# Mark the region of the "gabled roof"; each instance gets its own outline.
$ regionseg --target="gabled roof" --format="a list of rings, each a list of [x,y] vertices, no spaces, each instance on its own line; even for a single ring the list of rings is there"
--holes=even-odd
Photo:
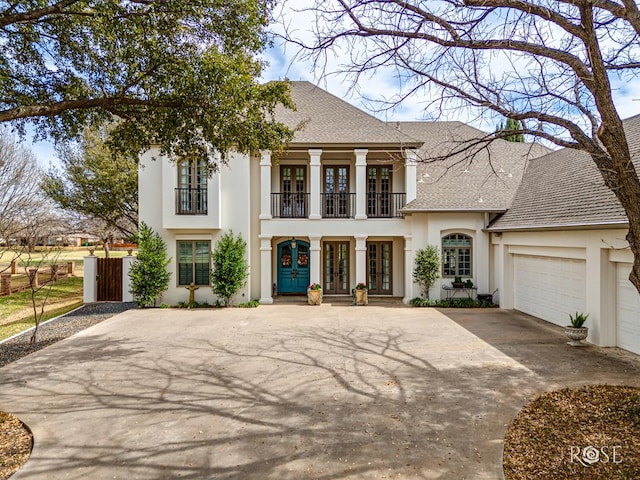
[[[406,213],[432,211],[468,211],[503,212],[509,207],[521,180],[528,159],[549,153],[549,149],[538,144],[509,142],[502,140],[493,140],[488,144],[479,144],[470,151],[475,152],[471,161],[468,157],[470,152],[449,155],[469,143],[487,137],[487,133],[460,122],[401,122],[398,128],[411,136],[424,142],[421,148],[417,151],[419,160],[417,172],[417,198],[406,205],[402,210]]]
[[[303,81],[293,81],[292,86],[291,97],[296,107],[296,112],[281,106],[276,109],[275,118],[293,129],[301,126],[300,130],[296,131],[291,145],[299,144],[320,146],[324,144],[335,145],[348,145],[364,147],[379,145],[393,145],[397,148],[402,146],[409,147],[417,147],[422,143],[393,127],[309,82]]]
[[[627,225],[627,217],[615,196],[606,186],[592,159],[587,153],[570,149],[562,149],[531,161],[529,165],[510,209],[490,226],[489,230],[494,231],[597,226],[616,225]],[[626,135],[635,167],[640,167],[640,114],[624,121]]]

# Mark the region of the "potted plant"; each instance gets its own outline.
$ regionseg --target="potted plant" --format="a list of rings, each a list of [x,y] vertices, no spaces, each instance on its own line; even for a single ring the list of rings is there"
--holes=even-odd
[[[466,288],[473,288],[474,284],[472,280],[470,279],[469,279],[464,282],[465,289]]]
[[[362,282],[359,282],[354,289],[355,300],[355,304],[359,306],[366,305],[368,304],[368,290],[366,284]]]
[[[464,288],[465,286],[465,284],[462,280],[461,276],[455,276],[454,280],[452,283],[453,288]]]
[[[322,302],[322,288],[320,284],[314,282],[308,286],[307,291],[307,297],[309,305],[320,305]]]
[[[589,315],[587,314],[576,312],[576,315],[569,315],[571,325],[565,326],[565,334],[570,340],[568,344],[572,346],[586,346],[586,344],[582,342],[588,335],[588,327],[583,326]]]

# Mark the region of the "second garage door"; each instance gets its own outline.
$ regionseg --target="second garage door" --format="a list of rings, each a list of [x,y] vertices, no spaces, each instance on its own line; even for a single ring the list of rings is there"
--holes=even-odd
[[[616,322],[617,344],[620,347],[640,355],[640,296],[635,288],[629,280],[629,275],[631,268],[631,263],[616,263]]]
[[[569,323],[569,314],[585,311],[586,283],[586,264],[584,260],[526,255],[514,255],[514,303],[515,309],[540,318],[563,327]]]

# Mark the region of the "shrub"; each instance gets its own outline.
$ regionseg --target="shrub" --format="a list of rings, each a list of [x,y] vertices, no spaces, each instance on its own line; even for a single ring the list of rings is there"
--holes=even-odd
[[[248,275],[248,265],[245,257],[246,243],[240,235],[234,236],[232,230],[222,236],[218,241],[212,254],[213,267],[210,276],[213,293],[217,295],[222,300],[224,305],[228,306],[232,297],[245,285]]]
[[[237,306],[240,308],[255,308],[259,306],[259,301],[254,299],[248,302],[238,304]]]
[[[497,307],[493,303],[486,301],[481,301],[470,298],[454,298],[438,300],[433,300],[418,297],[411,299],[410,304],[415,307],[428,307],[451,308],[486,308]]]
[[[428,299],[429,297],[429,290],[440,276],[440,267],[438,246],[428,245],[425,249],[421,249],[416,252],[415,265],[413,272],[413,279],[420,285],[423,296]]]
[[[162,237],[142,221],[138,233],[138,252],[136,261],[132,265],[128,275],[131,280],[131,287],[130,291],[139,307],[147,307],[155,304],[158,297],[168,288],[170,275],[166,268],[171,260],[167,255],[166,245]]]

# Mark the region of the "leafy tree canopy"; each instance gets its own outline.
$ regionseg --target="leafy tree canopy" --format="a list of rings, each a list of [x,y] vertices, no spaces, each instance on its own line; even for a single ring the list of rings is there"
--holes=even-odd
[[[130,156],[115,155],[104,142],[107,133],[105,129],[99,130],[86,130],[79,144],[66,143],[57,151],[62,163],[62,170],[53,168],[44,176],[42,187],[45,193],[63,209],[91,218],[100,220],[110,229],[118,230],[123,236],[132,236],[136,231],[138,220],[138,172],[137,159]]]
[[[231,148],[243,152],[269,148],[277,153],[291,134],[289,129],[273,120],[270,114],[279,102],[292,107],[287,82],[257,83],[262,67],[256,56],[268,43],[265,31],[272,5],[272,0],[201,0],[194,2],[179,0],[25,0],[20,2],[0,0],[0,122],[10,122],[23,134],[28,121],[33,123],[38,138],[50,137],[57,141],[78,138],[86,126],[96,126],[119,119],[110,136],[111,148],[135,156],[157,143],[163,153],[173,157],[188,155],[206,157],[210,147],[224,154]]]

